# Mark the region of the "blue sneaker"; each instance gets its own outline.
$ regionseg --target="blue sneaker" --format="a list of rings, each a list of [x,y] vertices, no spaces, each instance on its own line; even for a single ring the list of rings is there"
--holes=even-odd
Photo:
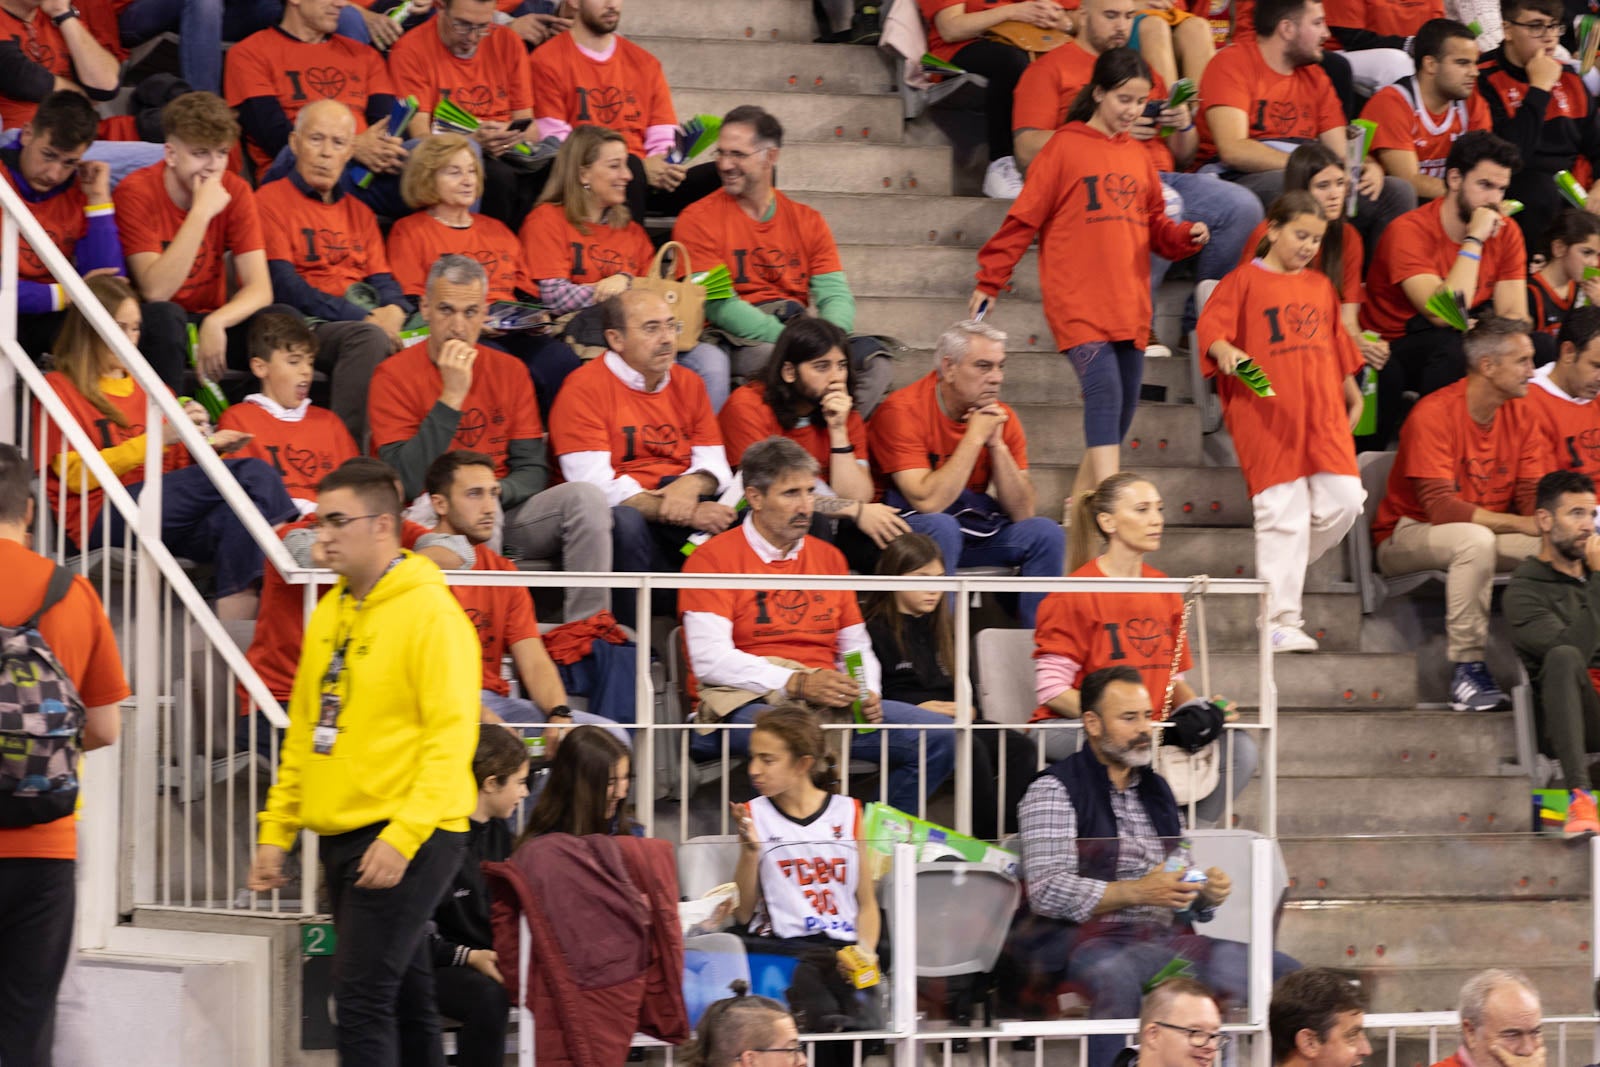
[[[1506,694],[1500,690],[1490,675],[1484,661],[1456,662],[1450,688],[1451,707],[1458,711],[1494,711],[1509,703]]]

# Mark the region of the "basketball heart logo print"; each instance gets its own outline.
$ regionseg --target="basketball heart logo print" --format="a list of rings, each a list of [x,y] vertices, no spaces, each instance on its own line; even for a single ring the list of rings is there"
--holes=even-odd
[[[1575,435],[1569,435],[1566,439],[1566,446],[1572,470],[1600,466],[1600,428],[1592,428]]]
[[[1148,617],[1130,618],[1124,624],[1123,631],[1130,644],[1139,655],[1148,658],[1153,656],[1158,652],[1166,634],[1166,629],[1156,619]]]
[[[348,85],[346,73],[337,67],[326,66],[307,69],[304,73],[306,87],[313,92],[327,99],[336,99]]]
[[[795,626],[802,622],[811,599],[804,591],[794,590],[781,590],[771,594],[770,601],[773,612],[786,625]]]
[[[1308,340],[1314,338],[1321,324],[1320,311],[1315,305],[1307,303],[1286,305],[1284,309],[1284,320],[1292,330],[1302,338]]]
[[[482,408],[472,407],[464,410],[458,423],[455,436],[466,449],[475,449],[484,436],[489,423]]]

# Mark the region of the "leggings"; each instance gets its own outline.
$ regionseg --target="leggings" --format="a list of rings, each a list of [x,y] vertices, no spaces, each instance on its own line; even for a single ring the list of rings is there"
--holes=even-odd
[[[952,62],[970,72],[987,78],[985,107],[988,144],[991,162],[1013,155],[1012,132],[1012,105],[1016,86],[1029,64],[1028,54],[1011,45],[980,39],[964,45],[952,56]]]
[[[1130,428],[1139,399],[1143,365],[1143,350],[1130,341],[1095,341],[1071,347],[1063,353],[1071,362],[1080,380],[1084,409],[1085,447],[1096,447],[1120,444]]]

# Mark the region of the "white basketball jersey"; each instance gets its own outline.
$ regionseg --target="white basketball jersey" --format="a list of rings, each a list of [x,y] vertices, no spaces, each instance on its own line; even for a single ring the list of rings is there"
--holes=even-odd
[[[785,938],[822,934],[843,942],[856,942],[857,894],[862,861],[857,841],[861,815],[860,803],[847,796],[833,795],[818,815],[804,824],[783,815],[769,798],[757,797],[747,805],[758,837],[763,843],[758,871],[763,901],[752,918],[751,933]]]

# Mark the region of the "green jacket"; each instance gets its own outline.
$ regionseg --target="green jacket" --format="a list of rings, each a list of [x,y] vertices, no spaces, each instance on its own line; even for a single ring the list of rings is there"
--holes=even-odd
[[[1503,597],[1503,612],[1512,629],[1513,642],[1531,677],[1537,678],[1545,656],[1556,646],[1572,646],[1578,650],[1586,662],[1598,666],[1597,653],[1600,649],[1600,576],[1590,572],[1587,580],[1579,580],[1557,571],[1550,563],[1531,556],[1516,567]]]

